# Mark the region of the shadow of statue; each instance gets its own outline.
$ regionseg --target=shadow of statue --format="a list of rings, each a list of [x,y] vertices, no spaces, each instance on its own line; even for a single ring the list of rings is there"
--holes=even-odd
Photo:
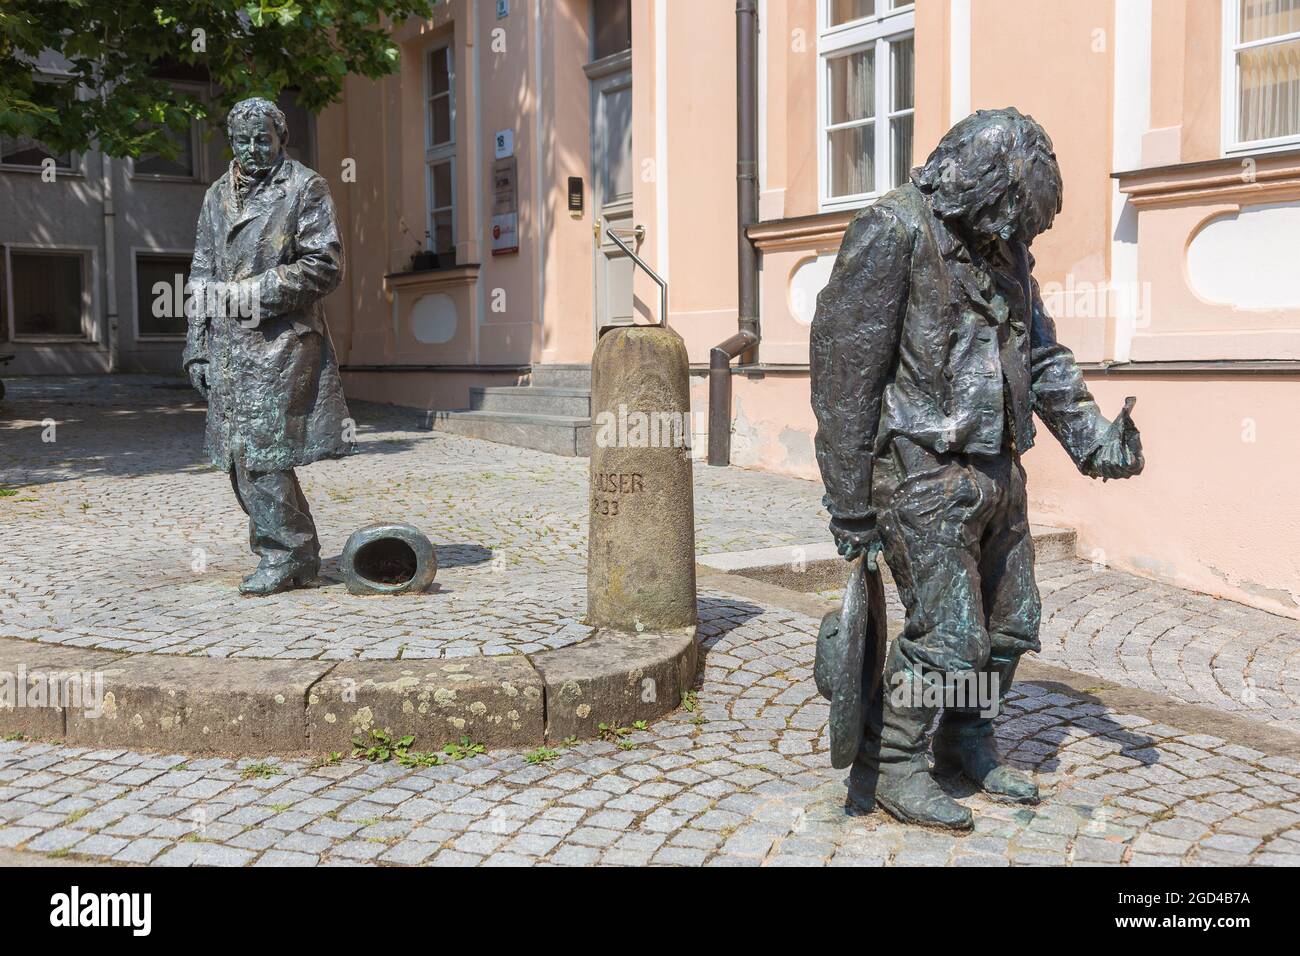
[[[1127,727],[1110,719],[1111,709],[1096,697],[1055,681],[1037,680],[1016,683],[994,727],[999,749],[1008,763],[1035,774],[1052,773],[1060,768],[1060,751],[1065,743],[1079,738],[1069,730],[1081,721],[1086,721],[1090,736],[1100,736],[1120,745],[1116,753],[1148,766],[1159,764],[1160,756],[1153,739],[1141,733],[1139,728]],[[1024,693],[1026,684],[1079,703],[1087,712],[1077,719],[1054,714],[1050,722],[1044,719],[1048,707],[1026,707],[1025,703],[1045,695]],[[868,707],[866,732],[860,751],[863,761],[871,765],[879,754],[883,694],[878,694]],[[953,799],[963,799],[980,793],[979,787],[963,775],[935,775],[939,786]],[[1022,735],[1006,733],[1022,722],[1041,723],[1041,727]],[[846,801],[846,812],[853,816],[866,815],[869,811],[858,809]],[[941,716],[941,712],[927,732],[932,733]],[[1033,744],[1033,755],[1025,751],[1026,744]],[[1026,812],[1034,813],[1034,805],[1025,805]]]

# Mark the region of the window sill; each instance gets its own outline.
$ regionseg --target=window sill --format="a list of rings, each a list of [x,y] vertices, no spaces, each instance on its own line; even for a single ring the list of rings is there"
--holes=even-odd
[[[139,173],[132,172],[128,178],[133,181],[146,182],[173,183],[191,185],[206,185],[206,181],[194,176]]]
[[[33,166],[9,164],[0,164],[0,172],[11,173],[21,173],[41,175],[45,172],[41,166]],[[69,177],[86,178],[86,174],[79,168],[65,168],[56,166],[54,170],[56,178]]]
[[[1276,155],[1280,153],[1287,153],[1300,152],[1300,140],[1294,138],[1271,143],[1257,143],[1227,146],[1223,149],[1225,158],[1237,159]]]
[[[1211,160],[1118,172],[1111,174],[1135,207],[1204,205],[1224,202],[1247,203],[1267,202],[1282,194],[1294,196],[1300,189],[1300,148],[1274,152],[1244,153]]]
[[[761,252],[792,248],[838,247],[849,224],[859,212],[860,208],[829,211],[811,215],[759,222],[749,227],[746,234]]]
[[[47,335],[41,336],[16,334],[10,342],[10,346],[33,346],[64,345],[99,346],[96,342],[84,336],[68,335]]]
[[[1147,374],[1154,375],[1189,374],[1200,375],[1226,374],[1241,375],[1300,375],[1300,360],[1259,360],[1223,359],[1219,360],[1171,360],[1167,361],[1151,360],[1129,362],[1077,363],[1086,376]]]
[[[419,293],[476,284],[481,265],[479,263],[469,263],[429,270],[396,272],[384,275],[385,291],[390,298],[395,293]]]

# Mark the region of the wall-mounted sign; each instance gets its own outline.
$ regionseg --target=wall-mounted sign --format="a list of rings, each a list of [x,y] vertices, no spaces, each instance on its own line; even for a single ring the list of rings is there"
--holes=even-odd
[[[517,160],[513,155],[494,160],[492,172],[493,198],[491,233],[491,250],[493,255],[498,255],[518,252],[518,215]]]
[[[501,159],[506,158],[514,155],[514,148],[513,129],[506,129],[496,133],[494,141],[495,159]]]
[[[518,239],[518,217],[517,213],[492,216],[491,236],[492,240],[492,256],[514,253],[519,252]]]
[[[496,16],[497,20],[507,18],[509,14],[509,0],[496,0]]]

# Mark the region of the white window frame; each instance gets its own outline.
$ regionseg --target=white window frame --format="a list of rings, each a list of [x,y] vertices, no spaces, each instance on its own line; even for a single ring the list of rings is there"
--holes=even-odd
[[[817,76],[819,205],[822,212],[860,207],[873,201],[889,190],[889,176],[893,166],[889,130],[889,119],[915,114],[915,108],[896,111],[889,109],[892,89],[889,49],[892,41],[915,37],[915,4],[895,2],[892,8],[874,16],[832,26],[830,22],[830,0],[821,0],[818,4]],[[869,48],[875,47],[875,86],[876,100],[874,126],[875,137],[876,187],[868,192],[847,196],[832,196],[828,143],[830,128],[829,72],[831,59]],[[877,0],[878,5],[888,4],[892,0]]]
[[[187,332],[169,333],[147,333],[141,331],[140,324],[139,277],[138,273],[140,257],[188,257],[192,261],[194,249],[139,247],[131,247],[131,275],[133,330],[136,342],[166,342],[185,341]]]
[[[97,247],[65,245],[52,246],[33,243],[15,242],[4,244],[4,268],[8,343],[73,343],[96,342],[96,325],[95,292],[98,273],[96,259]],[[12,251],[53,255],[75,256],[81,260],[81,336],[17,333],[14,306],[14,274],[12,260]]]
[[[426,233],[425,250],[432,250],[436,235],[434,224],[436,213],[450,211],[452,226],[452,248],[456,248],[459,233],[456,203],[457,186],[456,137],[457,103],[454,37],[449,37],[427,48],[423,55],[423,105],[425,128]],[[448,66],[448,91],[435,95],[448,97],[449,103],[449,141],[434,145],[431,104],[435,96],[432,90],[432,73],[430,62],[432,55],[439,50],[446,50]],[[448,162],[450,169],[451,204],[434,207],[434,167]]]
[[[1222,147],[1225,156],[1243,153],[1265,153],[1294,149],[1300,145],[1300,134],[1252,141],[1238,141],[1240,95],[1238,83],[1237,54],[1244,50],[1300,39],[1300,32],[1279,35],[1247,43],[1239,43],[1240,29],[1241,0],[1222,0],[1223,30],[1223,53],[1221,75],[1222,99]]]

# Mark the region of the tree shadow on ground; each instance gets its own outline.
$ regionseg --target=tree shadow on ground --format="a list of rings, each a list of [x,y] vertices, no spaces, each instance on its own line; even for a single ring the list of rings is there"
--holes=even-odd
[[[9,395],[0,405],[0,486],[9,487],[50,484],[93,477],[134,477],[214,471],[203,451],[206,405],[182,380],[128,378],[117,382],[112,375],[14,379],[9,384]],[[422,412],[360,401],[349,403],[357,425],[358,455],[400,454],[431,438],[404,434],[375,438],[378,434],[422,431]]]

